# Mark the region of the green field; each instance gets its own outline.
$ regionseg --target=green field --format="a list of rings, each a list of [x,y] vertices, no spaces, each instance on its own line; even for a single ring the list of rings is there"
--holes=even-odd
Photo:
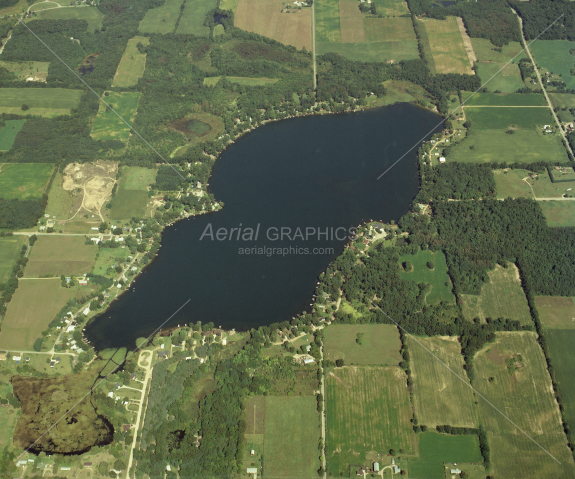
[[[568,163],[568,158],[560,136],[552,134],[548,135],[540,134],[531,130],[516,130],[514,134],[506,134],[504,130],[486,129],[477,129],[471,128],[466,139],[453,147],[448,156],[449,161],[481,163],[506,161],[508,163],[528,163],[542,161]],[[527,110],[522,108],[516,110]]]
[[[491,92],[496,91],[513,93],[519,89],[524,87],[524,83],[522,79],[518,65],[513,63],[506,65],[506,63],[484,62],[477,62],[477,75],[481,78],[484,83],[490,80],[485,86]]]
[[[119,181],[118,190],[114,196],[112,202],[112,206],[108,219],[115,220],[131,219],[133,217],[143,217],[146,212],[146,208],[149,200],[148,193],[149,186],[155,182],[156,170],[139,167],[125,167],[122,171],[122,175]]]
[[[409,477],[412,479],[442,479],[453,476],[445,473],[444,463],[456,463],[458,468],[464,471],[466,470],[465,463],[482,463],[483,459],[480,452],[477,436],[473,435],[461,435],[455,436],[433,432],[427,432],[419,435],[419,458],[409,458],[408,462],[409,466]]]
[[[180,10],[183,0],[165,0],[162,6],[148,10],[144,17],[140,23],[138,30],[143,33],[158,33],[163,34],[172,33],[176,27],[176,23],[180,15]]]
[[[208,36],[210,32],[209,27],[204,26],[203,23],[208,12],[217,7],[217,0],[186,0],[184,10],[179,22],[176,34],[192,34],[196,36]]]
[[[496,184],[496,190],[497,198],[519,198],[517,197],[534,198],[534,193],[530,184],[533,183],[526,180],[523,180],[533,173],[523,169],[507,169],[505,170],[493,170],[494,177]]]
[[[316,407],[316,398],[312,396],[300,396],[288,397],[266,396],[265,401],[265,427],[264,440],[265,462],[265,476],[270,478],[279,477],[293,477],[308,478],[317,477],[317,471],[320,465],[319,461],[318,446],[320,431],[319,427],[320,419]]]
[[[508,263],[506,268],[496,264],[495,269],[488,272],[489,282],[482,285],[480,295],[462,294],[460,300],[462,311],[466,319],[471,320],[477,317],[483,320],[490,318],[494,319],[501,318],[516,320],[525,325],[532,325],[533,323],[525,294],[522,288],[518,269],[514,264]]]
[[[564,201],[540,201],[539,204],[546,218],[548,226],[556,227],[575,226],[575,200],[568,200]]]
[[[393,325],[381,324],[365,324],[361,325],[341,324],[331,325],[325,329],[324,344],[325,358],[334,361],[339,358],[344,359],[346,365],[383,365],[390,366],[397,365],[403,360],[400,354],[401,344],[397,327]],[[362,344],[357,344],[356,339],[358,333],[363,333]]]
[[[27,244],[27,237],[23,236],[13,236],[7,237],[0,238],[0,283],[4,283],[9,279],[12,274],[12,269],[16,261],[20,256],[20,251],[22,250],[22,246]]]
[[[388,16],[397,16],[409,14],[409,10],[407,4],[405,0],[372,0],[375,1],[378,16],[379,15]]]
[[[95,140],[118,140],[127,143],[129,139],[131,131],[130,127],[123,120],[132,125],[136,114],[139,100],[141,93],[137,92],[105,92],[103,98],[115,111],[109,111],[104,103],[100,101],[100,107],[96,118],[93,124],[91,135]]]
[[[481,421],[486,431],[491,452],[491,474],[495,477],[510,479],[530,477],[573,477],[573,457],[567,446],[558,406],[555,399],[545,359],[537,340],[537,334],[529,332],[496,333],[496,341],[485,346],[474,358],[475,374],[474,387],[493,404],[491,405],[478,397]],[[546,449],[557,461],[552,460],[541,448]],[[529,439],[518,427],[531,437],[536,443]],[[495,409],[504,412],[505,417]]]
[[[465,92],[463,96],[464,100],[466,106],[547,106],[545,98],[542,94],[535,94],[531,93],[527,94],[507,93],[479,93]],[[518,115],[522,115],[523,110],[515,110]]]
[[[519,42],[509,42],[508,44],[501,47],[501,52],[499,52],[490,40],[481,38],[471,38],[473,49],[479,62],[496,62],[504,64],[513,59],[513,63],[518,63],[523,58],[527,58],[527,54],[522,52],[523,48]],[[483,82],[488,79],[482,77]]]
[[[107,275],[107,270],[119,261],[125,262],[130,252],[127,248],[100,248],[97,254],[95,263],[92,272],[94,274],[103,276]]]
[[[510,197],[514,198],[518,197],[537,198],[560,198],[565,194],[575,191],[575,175],[572,168],[566,168],[567,173],[563,173],[559,170],[554,170],[554,177],[558,182],[552,183],[547,171],[537,173],[537,178],[530,178],[533,172],[522,169],[494,170],[497,192],[497,198],[503,198]]]
[[[0,88],[0,113],[24,114],[46,116],[56,116],[70,113],[70,109],[74,108],[78,105],[80,98],[83,93],[81,90],[74,90],[59,88]],[[30,108],[25,111],[22,110],[22,105],[26,105]]]
[[[531,45],[530,48],[536,62],[539,67],[555,74],[560,74],[562,79],[565,83],[567,89],[571,89],[575,88],[575,78],[570,72],[574,65],[575,56],[568,52],[575,47],[575,42],[564,40],[538,40]]]
[[[125,178],[123,183],[120,186],[127,190],[135,190],[148,191],[150,185],[154,183],[156,178],[157,170],[143,167],[124,167],[122,170],[122,178]]]
[[[388,41],[384,42],[356,43],[316,43],[316,54],[321,55],[327,53],[337,53],[347,58],[365,62],[379,62],[391,59],[399,59],[408,60],[418,58],[417,42],[403,41]]]
[[[74,215],[81,205],[83,194],[77,191],[75,197],[71,192],[63,190],[63,180],[61,172],[57,172],[52,183],[50,190],[48,193],[48,202],[45,213],[58,219],[66,219]]]
[[[35,277],[48,275],[52,275],[60,277],[60,275],[82,275],[91,271],[95,261],[95,257],[98,250],[97,246],[85,244],[85,238],[78,236],[40,236],[35,243],[29,256],[29,261],[25,269],[25,277]]]
[[[220,0],[219,8],[225,10],[230,10],[235,12],[236,8],[237,8],[238,0]]]
[[[559,93],[550,93],[549,95],[552,103],[554,107],[565,108],[565,107],[570,108],[575,108],[575,94]]]
[[[494,108],[486,107],[477,107],[464,105],[466,119],[470,121],[473,129],[503,129],[511,127],[525,129],[533,129],[537,126],[542,126],[546,124],[552,124],[553,120],[549,108],[535,107],[514,108],[498,107]]]
[[[4,449],[12,444],[12,438],[17,418],[20,416],[15,409],[10,406],[0,408],[0,448]]]
[[[260,78],[242,77],[237,77],[229,76],[225,78],[230,82],[248,86],[264,86],[276,83],[279,79],[275,78],[259,77]],[[219,76],[214,77],[208,77],[204,78],[204,85],[211,86],[215,86],[219,81],[223,77]]]
[[[574,299],[570,297],[548,296],[537,296],[535,300],[536,307],[539,314],[540,320],[544,329],[561,329],[559,330],[575,329],[575,304]]]
[[[35,199],[40,198],[45,191],[52,172],[54,168],[54,164],[30,163],[12,163],[10,164],[0,164],[0,198],[11,199]]]
[[[9,151],[12,147],[16,137],[19,132],[22,128],[26,120],[5,120],[6,125],[0,129],[0,151]]]
[[[438,425],[450,425],[456,427],[478,427],[478,412],[474,403],[475,399],[466,374],[463,368],[464,362],[461,352],[461,346],[456,338],[438,337],[414,337],[408,336],[407,341],[410,357],[410,367],[413,384],[412,388],[415,413],[420,424],[433,428]]]
[[[406,255],[400,257],[400,264],[408,260],[413,266],[412,271],[407,272],[401,269],[401,275],[403,279],[413,281],[417,283],[427,283],[431,285],[431,289],[426,297],[426,304],[435,304],[443,301],[455,304],[455,298],[452,291],[452,284],[447,272],[447,266],[444,254],[440,251],[434,253],[429,249],[424,251],[420,251],[415,255]],[[431,261],[435,263],[434,269],[430,270],[426,264]]]
[[[88,24],[87,31],[91,33],[95,32],[96,29],[101,29],[104,15],[97,7],[70,7],[68,8],[57,8],[42,12],[38,14],[41,20],[67,20],[71,19],[86,20]]]
[[[315,2],[316,41],[316,48],[317,54],[327,53],[318,47],[324,42],[341,42],[340,17],[339,0],[319,0]]]
[[[0,348],[31,350],[34,343],[59,311],[74,294],[74,290],[61,287],[60,277],[50,279],[31,279],[19,281],[19,285],[11,301],[8,305],[6,314],[2,322],[2,327],[0,331]],[[33,302],[29,298],[34,298]]]
[[[146,58],[146,54],[140,54],[137,45],[140,43],[145,46],[149,45],[150,40],[149,37],[137,36],[128,41],[125,51],[117,68],[112,85],[114,87],[120,87],[124,88],[133,86],[137,84],[139,79],[143,76],[145,70]]]
[[[411,423],[411,410],[405,372],[397,367],[380,368],[376,367],[347,367],[335,369],[326,377],[327,422],[326,458],[329,471],[336,476],[348,470],[349,465],[362,464],[366,459],[366,454],[375,452],[384,455],[392,448],[398,451],[402,449],[407,453],[414,453],[414,435]]]
[[[427,103],[429,99],[427,92],[421,87],[408,82],[402,81],[388,80],[383,83],[386,89],[386,94],[382,97],[370,96],[367,100],[370,106],[384,106],[402,102],[413,102],[420,100]]]
[[[14,73],[18,79],[25,79],[30,77],[34,77],[45,80],[48,73],[49,62],[36,62],[32,61],[14,62],[4,62],[0,61],[0,66]]]
[[[466,52],[461,33],[458,26],[456,17],[448,16],[444,20],[428,19],[424,20],[425,29],[427,33],[431,54],[432,55],[437,73],[450,73],[473,74],[468,56]]]

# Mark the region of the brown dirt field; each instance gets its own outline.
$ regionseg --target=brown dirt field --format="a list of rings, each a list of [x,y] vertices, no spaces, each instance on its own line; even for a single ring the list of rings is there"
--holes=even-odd
[[[245,434],[264,434],[265,420],[265,396],[254,396],[249,399],[246,406],[246,429]]]
[[[309,52],[311,49],[311,8],[304,8],[294,13],[282,13],[282,2],[278,0],[239,0],[235,13],[234,22],[237,27],[247,31],[257,33],[285,44],[294,46],[299,49],[305,47]]]
[[[471,40],[467,32],[461,17],[457,17],[457,22],[461,35],[466,52],[470,63],[472,67],[477,60],[476,54],[475,54]]]
[[[354,43],[367,42],[364,21],[364,16],[359,9],[357,1],[353,0],[340,0],[339,3],[340,19],[341,41],[344,43]]]

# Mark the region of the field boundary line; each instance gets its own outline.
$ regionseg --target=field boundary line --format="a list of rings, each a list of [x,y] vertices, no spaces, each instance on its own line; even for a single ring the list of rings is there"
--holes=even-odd
[[[463,110],[463,106],[476,94],[482,89],[496,76],[511,63],[522,53],[527,50],[529,53],[528,47],[533,43],[559,20],[565,15],[563,13],[550,24],[534,39],[529,44],[525,43],[525,47],[505,64],[494,74],[476,90],[456,108],[452,112],[447,115],[446,119],[448,119],[459,109]],[[388,172],[408,154],[421,142],[438,127],[443,124],[445,120],[443,119],[429,131],[397,160],[380,175],[377,177],[377,181]]]
[[[182,174],[170,163],[131,125],[108,103],[104,99],[73,69],[59,56],[34,32],[18,17],[18,22],[21,24],[43,45],[71,72],[102,102],[124,123],[128,126],[128,128],[146,144],[164,163],[172,168],[182,179],[186,180]]]
[[[494,409],[518,430],[522,433],[561,466],[561,462],[557,459],[548,451],[506,415],[462,377],[423,344],[414,336],[392,318],[377,305],[372,302],[371,304],[380,311],[399,328],[409,337],[412,339],[440,363],[444,366],[454,375],[473,391],[474,393],[482,399]]]
[[[24,450],[15,460],[17,461],[25,454],[36,444],[63,419],[77,406],[106,380],[108,376],[114,373],[121,365],[121,363],[114,368],[95,385],[91,387],[89,391],[82,397],[63,415],[56,421],[35,441],[26,448]],[[159,326],[143,341],[141,342],[141,346],[136,346],[136,348],[126,355],[124,362],[141,349],[144,344],[152,337],[171,319],[191,301],[191,297],[171,315]],[[153,358],[153,354],[150,360],[151,362]]]

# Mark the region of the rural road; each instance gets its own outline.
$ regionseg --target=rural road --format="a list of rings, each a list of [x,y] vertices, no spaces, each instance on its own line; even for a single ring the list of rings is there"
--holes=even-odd
[[[325,405],[326,401],[325,396],[325,375],[323,369],[323,340],[320,349],[320,362],[319,366],[322,372],[321,377],[320,386],[320,390],[322,397],[321,429],[321,435],[323,444],[322,453],[322,457],[323,479],[326,479],[327,475],[326,468],[326,457],[325,453],[326,435],[326,410]]]
[[[525,49],[534,67],[535,72],[540,86],[543,92],[554,119],[556,123],[560,133],[565,143],[567,149],[573,156],[573,152],[568,142],[562,126],[555,112],[547,91],[544,86],[542,82],[540,74],[536,63],[533,57],[528,44],[525,38],[523,27],[523,22],[521,17],[517,13],[513,8],[512,11],[517,17],[519,21],[520,29],[523,41],[525,45]]]

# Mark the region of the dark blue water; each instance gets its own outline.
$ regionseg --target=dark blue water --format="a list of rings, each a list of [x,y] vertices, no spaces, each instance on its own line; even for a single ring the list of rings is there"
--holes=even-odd
[[[419,186],[415,149],[378,181],[378,176],[430,131],[442,129],[439,116],[409,104],[401,104],[359,113],[296,118],[268,124],[244,136],[226,150],[216,162],[209,189],[225,206],[223,210],[178,222],[165,230],[159,255],[137,279],[133,286],[104,313],[87,327],[86,336],[97,349],[135,345],[136,338],[149,335],[189,299],[189,303],[163,327],[199,321],[240,330],[287,320],[309,308],[318,276],[342,250],[347,240],[344,231],[366,220],[395,221],[407,212]],[[240,248],[308,248],[312,254],[239,254]],[[321,227],[322,236],[295,237],[299,226],[303,235]],[[273,239],[283,228],[290,228],[291,234],[282,241]],[[259,238],[249,241],[246,228],[257,230],[259,224]],[[216,234],[221,227],[226,230],[225,240],[217,241]],[[314,248],[334,248],[331,252],[322,251],[314,254]],[[230,228],[242,228],[239,241],[237,229],[230,236]],[[215,239],[210,241],[209,225]]]

